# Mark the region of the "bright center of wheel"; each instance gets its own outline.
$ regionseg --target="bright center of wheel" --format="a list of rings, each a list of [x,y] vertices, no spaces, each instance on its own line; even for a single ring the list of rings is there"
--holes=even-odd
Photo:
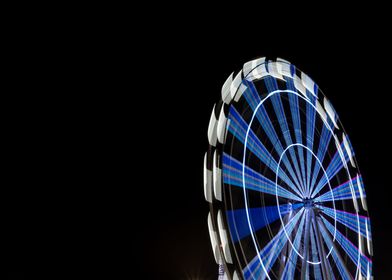
[[[303,198],[303,203],[305,208],[313,208],[315,204],[314,205],[314,200],[310,198],[305,198],[304,200]]]
[[[294,252],[303,260],[312,265],[318,265],[322,263],[319,258],[314,260],[309,253],[309,249],[311,242],[308,237],[305,241],[305,236],[301,242],[296,242],[289,225],[293,224],[296,229],[296,234],[310,237],[311,231],[308,225],[314,223],[316,206],[319,202],[317,200],[319,190],[315,190],[315,187],[310,186],[300,170],[300,162],[297,166],[298,172],[290,159],[295,159],[297,150],[299,147],[305,151],[310,153],[315,159],[315,164],[319,166],[326,179],[326,185],[332,193],[333,210],[336,217],[336,213],[332,189],[326,172],[320,161],[312,150],[300,143],[296,143],[288,146],[282,153],[277,166],[275,183],[276,191],[276,201],[278,208],[279,217],[281,221],[283,231]],[[282,174],[289,174],[292,179],[292,184],[282,184],[290,192],[295,193],[296,197],[291,203],[297,207],[291,209],[299,209],[295,211],[291,210],[288,216],[280,210],[280,200],[278,194],[279,177],[280,178]],[[324,257],[328,258],[332,250],[332,246],[330,246]],[[333,241],[335,240],[336,230],[336,218],[333,232]],[[313,177],[311,173],[309,177]]]

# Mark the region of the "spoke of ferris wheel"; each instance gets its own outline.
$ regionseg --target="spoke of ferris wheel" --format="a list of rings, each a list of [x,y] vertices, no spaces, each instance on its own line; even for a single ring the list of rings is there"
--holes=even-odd
[[[251,129],[249,131],[247,148],[254,154],[267,166],[276,174],[278,168],[278,164],[258,138]],[[228,129],[240,142],[244,143],[248,126],[247,124],[233,106],[230,109],[229,117],[230,123]],[[294,184],[288,176],[283,170],[279,170],[278,174],[279,178],[285,182],[289,187],[293,189],[296,194],[301,197],[303,196],[302,192],[300,188],[298,188],[298,183]],[[288,169],[293,179],[295,179],[293,169]],[[283,161],[288,166],[287,158],[284,158]]]
[[[361,193],[359,189],[363,184],[361,175],[359,175],[336,187],[320,196],[315,198],[314,202],[325,202],[335,200],[346,200],[353,199],[351,190],[351,186],[353,186],[355,193],[356,198],[360,198],[361,197]],[[363,190],[362,192],[362,196],[365,197],[366,195]]]
[[[277,259],[277,258],[281,253],[281,249],[287,242],[287,236],[283,233],[281,228],[279,239],[278,237],[277,239],[274,246],[271,250],[268,257],[265,265],[268,272],[271,269]],[[304,216],[303,210],[301,209],[294,224],[293,222],[291,227],[287,228],[287,223],[285,226],[287,233],[288,236],[291,236],[292,233],[298,223],[299,219],[299,218]],[[266,276],[264,272],[259,270],[262,274],[259,274],[257,278],[261,277],[263,280]]]
[[[325,172],[318,183],[311,195],[312,199],[328,182],[328,180],[330,180],[343,168],[344,164],[338,150],[336,152],[328,166]],[[340,146],[343,152],[344,158],[345,163],[349,160],[349,156],[344,146],[344,142],[340,143]]]
[[[325,249],[322,241],[323,239],[321,235],[316,216],[315,212],[313,211],[312,219],[312,223],[313,229],[315,234],[314,235],[317,245],[319,257],[319,259],[321,262],[320,267],[321,265],[321,270],[323,277],[323,279],[327,279],[327,280],[331,279],[331,270],[326,264],[327,261]],[[315,278],[318,279],[320,278]]]
[[[293,243],[293,247],[290,246],[291,250],[286,262],[284,269],[279,279],[287,280],[295,278],[294,277],[294,276],[298,255],[293,248],[299,248],[302,237],[303,229],[304,229],[305,215],[302,215],[301,221],[296,234],[295,233],[295,238]]]
[[[316,234],[313,227],[314,213],[314,211],[312,211],[312,215],[311,219],[312,221],[310,224],[310,229],[311,249],[312,257],[311,261],[315,263],[320,261],[319,255],[317,249],[317,247],[315,239],[315,234]],[[314,265],[313,267],[314,275],[315,279],[323,279],[322,276],[320,267],[322,264],[318,265]],[[321,261],[324,262],[324,260]],[[324,279],[326,278],[325,276]]]
[[[284,110],[280,94],[276,94],[270,97],[275,113],[278,119],[279,125],[287,146],[289,146],[293,144]],[[299,168],[298,161],[294,149],[290,149],[289,151],[296,173],[296,174],[300,181],[304,193],[305,191],[305,171],[303,159],[301,163],[302,175]],[[268,76],[264,78],[265,85],[269,93],[270,92],[279,90],[275,77]],[[267,72],[268,70],[268,63],[267,65]],[[288,95],[293,95],[292,93]]]
[[[307,135],[306,140],[307,138],[307,147],[311,150],[313,150],[313,146],[315,126],[316,111],[313,106],[311,106],[308,102],[306,105],[306,112],[307,120],[306,125]],[[310,188],[311,172],[312,158],[313,156],[309,150],[307,150],[307,183],[308,197],[310,194]],[[308,96],[310,96],[311,101],[314,105],[316,102],[316,98],[312,94],[308,94]],[[316,88],[315,92],[317,96],[318,92]]]
[[[331,238],[324,225],[320,218],[316,217],[319,229],[323,238],[323,239],[327,246],[327,248],[332,248],[331,254],[334,261],[343,280],[350,280],[354,277],[350,274],[346,266],[344,261]]]
[[[369,228],[370,228],[370,221],[368,217],[363,217],[365,216],[358,215],[359,223],[360,228],[358,230],[358,227],[357,214],[355,214],[347,212],[340,210],[336,210],[336,220],[343,225],[347,227],[357,233],[359,233],[366,238],[370,240],[371,240],[371,236]],[[335,213],[334,209],[327,207],[323,206],[319,206],[317,207],[323,211],[321,212],[327,215],[333,219],[335,219]]]
[[[296,140],[296,142],[302,144],[302,136],[301,123],[300,119],[298,97],[293,94],[289,94],[289,100],[293,123]],[[311,150],[313,150],[313,141],[315,125],[315,116],[316,116],[314,107],[308,103],[306,105],[307,114],[306,115],[306,146]],[[299,152],[302,172],[306,175],[306,180],[304,180],[306,187],[306,196],[309,197],[309,188],[311,171],[312,159],[312,155],[310,151],[306,149],[307,161],[307,169],[305,172],[304,162],[303,149],[301,146],[297,146]],[[293,79],[285,76],[287,87],[288,90],[296,91],[294,84]],[[311,103],[315,106],[316,97],[309,93],[307,95],[309,98]],[[318,93],[318,87],[315,85],[314,91],[317,97]],[[295,68],[291,71],[295,72]]]
[[[332,137],[332,132],[328,130],[327,125],[323,124],[322,130],[320,138],[320,142],[318,148],[316,156],[320,161],[322,163],[326,154],[330,141]],[[312,189],[313,188],[316,182],[321,166],[316,162],[313,168],[313,172],[311,172],[312,180],[311,178],[310,189]],[[330,127],[334,127],[331,121],[328,118],[328,123]]]
[[[333,272],[329,259],[327,259],[329,258],[325,259],[326,267],[329,273],[330,277],[329,279],[333,280],[337,280],[336,279],[333,273]]]
[[[368,271],[367,272],[367,267],[369,266],[371,272],[372,265],[372,261],[360,252],[360,250],[349,240],[339,231],[336,228],[336,239],[338,243],[343,249],[347,254],[353,263],[357,266],[358,266],[358,253],[359,255],[359,259],[360,263],[361,271],[363,275],[367,275]],[[333,225],[327,221],[327,219],[321,216],[322,222],[324,227],[326,227],[328,231],[332,234],[333,234],[335,229]]]
[[[223,182],[229,184],[239,187],[244,187],[248,189],[272,195],[274,196],[277,195],[281,197],[297,201],[302,201],[302,199],[288,190],[280,186],[276,186],[276,183],[267,178],[261,174],[246,166],[245,167],[245,174],[243,174],[243,164],[229,155],[225,153],[223,155]],[[245,175],[245,182],[242,180],[244,179],[243,175]]]
[[[284,269],[287,261],[288,261],[289,249],[289,245],[290,245],[287,241],[280,254],[279,260],[280,258],[279,266],[279,270],[278,275],[282,275]],[[287,224],[290,219],[291,219],[290,215],[286,215],[283,219],[283,224]],[[289,235],[289,239],[291,240],[291,235]],[[302,219],[301,217],[301,221],[302,223]],[[283,277],[280,277],[280,278],[281,279]],[[293,233],[295,230],[294,228],[294,230]],[[302,216],[303,218],[303,215]]]
[[[254,112],[257,109],[255,116],[265,132],[270,141],[273,145],[277,153],[280,155],[282,154],[284,150],[275,130],[270,119],[266,110],[263,104],[259,106],[257,105],[261,103],[260,97],[252,82],[247,80],[244,80],[243,84],[247,87],[243,95]],[[295,174],[289,161],[287,157],[284,157],[282,160],[286,168],[296,184],[300,188],[302,188],[300,177]]]
[[[275,173],[277,172],[278,164],[265,147],[260,141],[258,137],[254,133],[252,130],[249,130],[249,135],[247,147],[254,154]],[[240,142],[244,143],[245,139],[246,133],[248,126],[234,107],[231,107],[229,115],[230,123],[228,129]],[[302,193],[290,179],[283,170],[279,172],[279,177],[289,186],[300,196],[302,197]]]
[[[311,220],[311,212],[314,210],[310,209],[305,209],[306,220],[305,225],[304,240],[302,265],[301,266],[301,280],[305,280],[306,277],[308,273],[308,263],[309,245],[309,241],[310,227],[309,227]]]
[[[294,131],[296,142],[297,143],[302,144],[302,139],[301,124],[299,110],[298,97],[294,94],[289,94],[289,100],[291,112],[292,119],[294,127]],[[302,146],[297,146],[300,164],[301,164],[301,169],[303,176],[304,177],[306,177],[305,165],[304,154],[304,150]],[[307,196],[308,191],[308,187],[306,183],[306,180],[307,179],[303,178],[303,183],[305,186],[305,196]]]
[[[301,208],[286,225],[282,227],[272,240],[259,252],[243,270],[243,274],[246,279],[264,279],[266,276],[264,269],[268,272],[272,267],[280,253],[285,244],[288,241],[284,231],[285,228],[287,234],[290,235],[304,212],[304,208]],[[260,264],[259,255],[263,264],[263,266]]]
[[[246,209],[244,208],[232,210],[227,210],[226,213],[229,228],[232,235],[233,242],[236,242],[250,235],[251,231],[248,224],[248,216],[249,218],[251,228],[254,233],[269,224],[271,224],[279,219],[279,212],[282,217],[289,218],[292,214],[295,211],[302,206],[302,203],[295,204],[283,204],[278,207],[277,205]]]
[[[289,94],[289,101],[291,113],[291,117],[293,121],[294,129],[295,139],[297,143],[302,144],[302,136],[301,123],[299,111],[298,96],[294,94]],[[305,169],[304,150],[302,146],[297,146],[299,158],[301,165],[301,170],[304,177],[303,181],[305,186],[305,195],[307,195],[308,191],[308,184],[307,186],[305,177],[307,176]],[[291,78],[287,77],[286,76],[287,88],[288,89],[294,91],[296,91],[293,80]]]

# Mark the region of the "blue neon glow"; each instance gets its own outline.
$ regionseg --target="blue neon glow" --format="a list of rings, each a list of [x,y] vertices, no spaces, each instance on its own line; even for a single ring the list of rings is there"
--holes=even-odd
[[[344,267],[344,264],[342,264],[336,252],[336,250],[332,250],[331,253],[339,272],[343,280],[352,280],[353,277],[348,273]],[[324,229],[324,228],[320,226],[319,228],[324,240],[326,244],[329,248],[333,247],[333,244],[328,234]]]
[[[325,173],[321,178],[311,195],[311,197],[313,197],[328,183],[328,179],[330,180],[341,170],[344,165],[338,151],[336,151],[336,152],[328,166]],[[349,161],[349,157],[347,152],[344,146],[343,142],[339,144],[343,152],[345,162],[347,162],[348,159]]]
[[[298,98],[295,94],[289,94],[289,101],[291,114],[291,118],[293,122],[295,139],[297,143],[302,144],[301,118],[299,113],[299,109]],[[304,155],[302,147],[298,146],[298,150],[299,160],[301,164],[301,168],[302,174],[305,174],[305,166]],[[294,83],[292,79],[286,77],[287,87],[287,89],[295,91]]]
[[[318,197],[314,198],[316,202],[321,202],[332,201],[332,199],[337,200],[346,200],[353,199],[350,186],[350,182],[351,182],[354,189],[356,198],[360,198],[360,192],[358,182],[363,186],[362,176],[358,176],[334,188],[333,189],[333,197],[331,190]]]
[[[291,248],[289,256],[286,262],[286,264],[282,274],[282,279],[285,280],[289,280],[294,278],[294,275],[297,261],[298,257],[298,254]],[[303,228],[304,230],[305,215],[302,215],[302,218],[295,237],[293,244],[294,247],[299,248],[302,236]]]
[[[247,144],[247,148],[253,153],[266,165],[275,173],[277,169],[277,163],[257,137],[252,130],[249,130],[248,140]],[[245,139],[246,129],[249,127],[240,115],[233,106],[230,109],[228,117],[230,121],[230,125],[228,126],[228,130],[239,140],[244,143]],[[279,171],[279,178],[283,180],[287,185],[291,187],[298,196],[302,196],[301,192],[295,184],[291,180],[284,171]],[[294,172],[291,168],[287,170],[292,173]],[[286,163],[285,165],[290,165],[287,163],[287,159],[285,159]]]
[[[280,94],[272,95],[270,99],[271,100],[276,116],[277,116],[280,127],[287,146],[293,144],[284,110]],[[293,149],[289,151],[291,158],[298,179],[302,188],[303,192],[305,192],[304,180],[305,176],[304,172],[305,172],[304,166],[302,160],[302,177],[300,172],[297,158]],[[265,84],[267,88],[268,92],[272,92],[278,90],[278,86],[275,78],[270,76],[266,76],[264,80]],[[288,95],[291,96],[291,94]]]
[[[357,279],[352,261],[365,278],[372,264],[366,253],[360,254],[359,249],[365,248],[367,240],[363,241],[362,237],[371,239],[370,218],[336,209],[335,205],[344,210],[353,198],[360,199],[365,196],[362,179],[359,174],[351,179],[350,175],[357,173],[353,162],[346,174],[344,169],[350,162],[349,155],[343,142],[334,142],[346,139],[353,157],[354,153],[351,144],[342,127],[337,127],[337,114],[324,96],[318,92],[318,86],[314,84],[314,91],[308,89],[312,82],[308,83],[306,75],[296,72],[295,66],[290,65],[290,71],[294,79],[288,76],[288,66],[281,61],[277,65],[276,72],[270,72],[275,65],[261,59],[244,64],[243,72],[251,74],[249,79],[238,74],[230,89],[237,85],[238,78],[242,78],[242,98],[226,104],[224,108],[225,116],[228,108],[228,121],[226,125],[229,141],[212,148],[217,149],[222,173],[214,171],[213,187],[216,174],[222,175],[224,194],[225,201],[210,200],[213,208],[217,207],[224,211],[230,236],[229,241],[234,243],[234,265],[238,265],[235,261],[239,261],[244,266],[242,271],[245,279],[294,279],[303,269],[306,273],[305,278],[323,279],[325,265],[331,279]],[[211,179],[204,163],[205,188],[209,186]],[[309,222],[309,238],[304,245],[305,222]],[[366,215],[365,201],[356,201],[356,205],[362,202],[361,214]],[[360,235],[362,244],[355,246],[351,241]],[[303,213],[314,207],[320,208],[307,216]],[[257,64],[263,67],[247,72]],[[327,248],[328,255],[318,251]],[[210,125],[208,133],[210,141],[212,130]],[[350,181],[343,183],[345,177],[350,177]],[[367,243],[369,255],[371,250],[369,242]],[[225,83],[223,95],[229,84]],[[305,247],[309,249],[308,253],[304,253]],[[226,254],[221,261],[227,261]],[[333,188],[330,183],[337,181]],[[339,152],[334,153],[340,144]],[[341,231],[337,232],[337,223]],[[275,196],[276,205],[272,202]],[[228,210],[233,207],[240,208]]]
[[[357,233],[358,233],[358,230],[357,215],[355,214],[339,210],[336,210],[336,220],[340,223]],[[358,215],[360,228],[359,233],[367,239],[366,224],[370,227],[370,221],[368,217],[363,217],[365,216]],[[334,219],[334,209],[322,206],[318,206],[325,214]],[[369,231],[369,238],[371,241],[371,235]]]
[[[319,158],[320,162],[323,162],[328,147],[331,139],[332,137],[332,132],[328,129],[326,125],[324,123],[322,130],[322,132],[320,137],[320,141],[317,153],[317,158]],[[312,174],[312,177],[310,185],[310,190],[312,190],[316,182],[320,169],[321,165],[315,164]],[[328,125],[333,128],[333,123],[329,120]]]
[[[326,259],[325,259],[328,271],[330,272],[331,280],[336,280],[335,276],[334,276],[332,268],[328,258]]]
[[[341,246],[356,266],[357,264],[358,258],[358,254],[360,254],[360,257],[361,271],[363,275],[367,275],[367,267],[369,263],[370,271],[372,268],[372,261],[366,257],[366,256],[359,252],[359,249],[350,241],[342,234],[337,230],[336,233],[336,239],[337,241]],[[322,219],[328,230],[331,234],[334,230],[334,226],[327,221],[326,218],[322,217]]]
[[[294,133],[296,141],[296,143],[302,144],[302,136],[301,123],[299,109],[299,105],[298,98],[297,96],[293,94],[289,94],[289,101],[292,119],[293,124],[294,128]],[[304,156],[304,152],[302,147],[298,145],[298,153],[301,166],[301,170],[304,177],[309,176],[310,176],[310,171],[309,169],[306,175],[306,173],[304,163],[305,165]],[[286,76],[287,88],[287,89],[295,91],[294,83],[292,79],[287,77]],[[305,178],[303,182],[305,186],[305,195],[307,195],[308,189],[308,183],[307,185]]]
[[[252,109],[256,114],[255,116],[261,125],[267,136],[273,145],[278,154],[282,154],[284,149],[283,148],[270,119],[266,110],[263,104],[261,104],[261,100],[252,82],[244,79],[244,84],[247,88],[243,95],[249,104]],[[299,179],[293,170],[290,162],[287,159],[283,162],[289,173],[298,187],[301,186]]]
[[[275,236],[259,253],[260,256],[263,263],[263,267],[261,266],[258,256],[255,257],[243,270],[243,274],[246,279],[264,279],[266,276],[263,268],[264,267],[267,272],[270,270],[287,241],[283,228],[275,235]],[[286,231],[291,234],[299,220],[304,211],[303,207],[288,223],[285,227]]]
[[[315,127],[316,109],[308,103],[306,103],[306,137],[307,141],[306,142],[307,147],[311,150],[313,150],[313,142]],[[309,196],[310,188],[311,166],[312,164],[312,157],[311,153],[307,150],[307,182],[306,180],[307,188],[307,192]],[[311,94],[307,89],[306,91],[307,95],[311,101],[312,104],[316,104],[316,102],[317,98]],[[315,84],[315,87],[314,92],[317,97],[318,94],[317,87]]]
[[[310,236],[311,242],[311,247],[312,261],[315,262],[315,263],[320,261],[319,259],[316,242],[315,239],[315,232],[313,227],[311,224],[310,228],[311,232]],[[314,265],[313,268],[315,279],[322,279],[321,274],[320,265]]]
[[[233,242],[236,242],[241,239],[250,235],[250,230],[247,222],[247,218],[245,209],[239,209],[235,210],[230,210],[226,211],[228,223]],[[249,208],[249,214],[252,227],[253,230],[256,231],[276,221],[279,217],[279,212],[276,206],[266,206],[268,207],[253,208]],[[281,214],[285,215],[297,209],[303,205],[302,203],[298,203],[294,204],[285,204],[279,206]]]
[[[246,182],[245,187],[248,189],[257,191],[276,196],[276,186],[274,182],[257,172],[250,168],[246,166],[245,169],[245,174]],[[229,184],[240,187],[244,187],[242,175],[242,163],[225,153],[223,153],[223,182]],[[302,201],[302,199],[296,195],[285,189],[280,186],[277,186],[278,190],[278,196],[298,201]]]

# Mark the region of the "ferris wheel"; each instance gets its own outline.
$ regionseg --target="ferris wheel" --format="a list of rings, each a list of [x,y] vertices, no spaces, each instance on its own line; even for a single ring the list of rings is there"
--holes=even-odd
[[[332,105],[312,79],[287,61],[279,58],[274,61],[259,58],[244,64],[243,69],[236,74],[232,73],[222,86],[221,99],[213,108],[208,130],[209,147],[204,158],[204,193],[210,207],[208,226],[215,260],[220,266],[220,279],[372,279],[372,238],[364,185],[351,143]]]

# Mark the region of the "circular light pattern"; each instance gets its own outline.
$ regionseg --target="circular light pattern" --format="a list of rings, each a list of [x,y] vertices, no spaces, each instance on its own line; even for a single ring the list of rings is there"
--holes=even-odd
[[[320,161],[314,153],[310,149],[303,145],[298,143],[296,144],[292,144],[287,147],[283,152],[279,159],[278,166],[276,173],[276,179],[275,183],[276,189],[276,194],[277,208],[279,213],[279,217],[281,221],[282,227],[287,238],[295,253],[302,259],[305,259],[293,244],[285,229],[284,224],[281,213],[279,207],[279,198],[277,190],[278,190],[278,183],[277,181],[279,173],[279,169],[282,158],[286,153],[286,151],[292,147],[300,146],[309,151],[316,160],[316,163],[320,165],[327,179],[328,185],[332,195],[332,199],[334,214],[334,223],[333,242],[336,237],[336,211],[334,203],[333,191],[329,183],[328,176],[322,166]],[[302,195],[304,197],[304,207],[309,208],[314,207],[313,199],[309,198],[309,194],[306,194],[306,189]],[[306,259],[305,261],[310,264],[317,265],[321,263],[321,261],[314,262]],[[333,247],[331,246],[328,253],[325,257],[328,257],[332,251]]]
[[[313,81],[305,74],[283,59],[273,61],[260,58],[244,64],[243,69],[235,75],[231,74],[222,87],[222,99],[214,106],[208,129],[209,148],[204,157],[204,195],[210,206],[208,225],[215,259],[224,273],[221,277],[231,279],[368,279],[372,276],[372,240],[364,187],[352,146],[332,105]]]

